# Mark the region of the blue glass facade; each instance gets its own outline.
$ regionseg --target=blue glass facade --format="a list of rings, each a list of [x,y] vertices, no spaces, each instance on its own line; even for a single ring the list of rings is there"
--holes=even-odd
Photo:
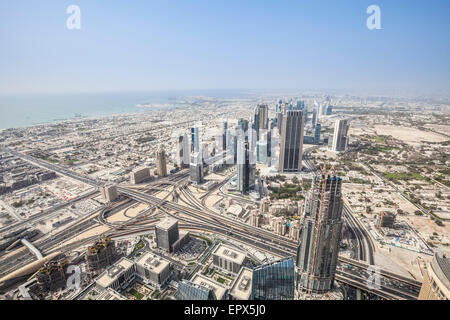
[[[180,300],[217,300],[215,294],[213,290],[191,282],[186,280],[181,280],[178,284],[178,288],[177,299]]]
[[[272,263],[263,265],[253,269],[252,290],[251,300],[292,300],[294,297],[294,288],[295,274],[294,260],[291,258],[286,258]]]

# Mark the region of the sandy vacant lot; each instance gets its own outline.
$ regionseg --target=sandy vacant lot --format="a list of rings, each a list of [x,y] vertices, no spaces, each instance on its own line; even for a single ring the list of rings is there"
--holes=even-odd
[[[378,135],[389,135],[395,138],[411,145],[420,145],[421,141],[432,142],[442,142],[448,140],[446,136],[439,134],[431,132],[422,131],[411,127],[400,127],[385,125],[376,125],[375,130]]]

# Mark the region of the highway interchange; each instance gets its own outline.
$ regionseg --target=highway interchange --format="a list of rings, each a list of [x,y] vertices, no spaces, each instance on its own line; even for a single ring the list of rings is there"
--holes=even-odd
[[[133,186],[123,185],[118,185],[118,191],[125,199],[108,207],[101,208],[81,221],[50,237],[43,240],[38,240],[33,244],[46,255],[58,250],[68,251],[90,243],[99,236],[90,237],[62,246],[61,243],[99,225],[106,225],[110,227],[107,234],[113,238],[136,234],[153,230],[156,223],[165,215],[171,216],[179,220],[181,229],[190,230],[197,230],[222,235],[227,238],[233,239],[259,249],[282,257],[295,256],[297,246],[296,242],[260,228],[254,227],[240,221],[220,215],[205,206],[205,200],[215,190],[221,187],[232,175],[202,196],[201,200],[197,199],[187,187],[188,171],[182,170],[168,177],[160,179],[146,185],[139,190]],[[381,272],[379,289],[368,285],[369,274],[367,270],[368,266],[374,264],[373,253],[374,249],[372,241],[363,226],[352,215],[349,208],[345,205],[344,214],[345,220],[357,240],[359,251],[358,258],[367,263],[363,263],[350,259],[340,258],[336,276],[336,280],[357,288],[370,292],[384,299],[401,299],[412,300],[417,298],[420,287],[420,283],[412,279],[407,278],[385,271]],[[63,168],[15,151],[5,150],[29,162],[96,187],[101,187],[103,183],[78,174],[70,170]],[[23,249],[16,252],[5,259],[0,259],[0,269],[4,275],[13,271],[33,261],[35,257],[27,250]],[[130,206],[138,202],[145,203],[150,207],[131,219],[121,223],[111,223],[106,219],[109,214]],[[314,171],[314,166],[307,156],[309,152],[305,151],[304,163],[309,170]],[[169,193],[163,198],[154,196],[163,189]],[[29,223],[32,221],[23,221],[20,223]]]

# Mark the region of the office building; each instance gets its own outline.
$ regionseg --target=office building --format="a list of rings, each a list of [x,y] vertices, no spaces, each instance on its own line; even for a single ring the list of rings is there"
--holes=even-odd
[[[113,265],[109,267],[100,275],[96,281],[96,288],[100,291],[107,290],[105,289],[110,288],[118,292],[120,292],[128,287],[135,279],[135,264],[130,260],[124,257],[123,257]]]
[[[315,107],[312,112],[312,120],[311,118],[312,127],[315,128],[317,124],[317,118],[318,120],[317,114],[317,110]]]
[[[295,282],[295,271],[294,260],[291,258],[284,258],[284,259],[259,266],[253,269],[252,281],[251,282],[252,287],[251,292],[251,300],[294,300]]]
[[[180,167],[181,168],[189,166],[190,162],[190,153],[189,140],[186,134],[183,134],[178,137],[176,161],[179,168]]]
[[[431,262],[427,266],[419,295],[418,300],[450,300],[450,259],[440,252],[435,254]]]
[[[337,121],[336,119],[335,126],[333,135],[332,146],[332,151],[344,151],[347,149],[348,141],[348,133],[349,125],[347,121],[347,120],[338,119]]]
[[[334,280],[338,256],[339,246],[341,238],[343,202],[341,192],[342,182],[340,178],[327,173],[314,177],[309,195],[305,203],[304,212],[300,225],[299,242],[296,264],[298,269],[297,286],[300,289],[319,293],[328,291],[332,288]]]
[[[217,300],[221,300],[225,298],[226,297],[227,289],[225,286],[199,273],[196,273],[190,281],[194,284],[207,288],[213,291],[215,296]]]
[[[314,132],[314,144],[320,144],[321,125],[322,124],[318,123],[315,125]]]
[[[149,252],[146,252],[137,259],[136,264],[136,271],[137,275],[143,283],[152,285],[154,287],[160,288],[169,280],[170,276],[170,262],[156,255]]]
[[[219,244],[213,252],[213,265],[220,268],[225,271],[236,274],[238,273],[246,257],[245,253],[241,251],[226,245]]]
[[[266,104],[260,104],[255,108],[254,115],[254,120],[253,125],[256,132],[257,138],[259,141],[260,135],[260,130],[268,130],[268,105]]]
[[[231,300],[250,300],[251,296],[253,272],[250,268],[242,267],[236,277],[232,284],[230,289],[229,296]]]
[[[283,119],[281,134],[279,161],[279,171],[287,173],[290,172],[297,172],[301,171],[302,167],[303,144],[304,128],[303,111],[287,111]]]
[[[249,143],[246,136],[239,136],[237,143],[237,189],[243,194],[248,194],[251,189],[254,188],[255,180],[255,163],[251,163],[251,153],[249,149]]]
[[[227,136],[228,130],[227,132],[228,126],[228,125],[227,121],[222,121],[221,133],[222,137],[222,150],[225,151],[227,150]]]
[[[205,286],[186,280],[181,280],[178,284],[177,300],[217,300],[213,288]]]
[[[133,184],[138,184],[146,180],[150,179],[151,175],[150,174],[150,169],[148,168],[135,168],[130,174],[130,183]]]
[[[168,252],[173,252],[173,245],[179,238],[179,234],[178,221],[174,219],[170,218],[166,218],[158,223],[155,228],[156,236],[156,241],[157,247],[167,251]]]
[[[166,162],[165,152],[163,148],[161,146],[156,152],[155,159],[156,157],[156,163],[157,173],[159,177],[163,177],[167,175],[167,171]]]
[[[118,198],[119,195],[117,191],[117,187],[114,185],[109,185],[101,187],[101,193],[103,197],[106,201],[111,202]]]
[[[200,138],[199,127],[192,127],[191,130],[191,153],[194,152],[198,153],[197,152],[201,153],[200,146]]]
[[[325,115],[332,115],[332,113],[333,107],[330,105],[329,104],[326,108]]]
[[[203,180],[203,164],[202,157],[200,152],[195,152],[191,154],[190,171],[190,181],[195,184],[201,184]]]

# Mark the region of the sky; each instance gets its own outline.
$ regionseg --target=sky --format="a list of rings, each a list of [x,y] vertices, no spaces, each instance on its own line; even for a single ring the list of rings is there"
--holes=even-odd
[[[0,0],[0,94],[31,94],[213,89],[249,89],[340,90],[348,92],[397,92],[450,93],[450,0],[424,0],[328,0],[303,1],[229,0],[176,0],[146,1],[132,0],[44,0],[38,1]],[[378,5],[381,10],[381,30],[369,30],[366,25],[368,5]],[[81,30],[69,30],[65,24],[70,15],[65,12],[69,5],[78,5],[81,11]]]

